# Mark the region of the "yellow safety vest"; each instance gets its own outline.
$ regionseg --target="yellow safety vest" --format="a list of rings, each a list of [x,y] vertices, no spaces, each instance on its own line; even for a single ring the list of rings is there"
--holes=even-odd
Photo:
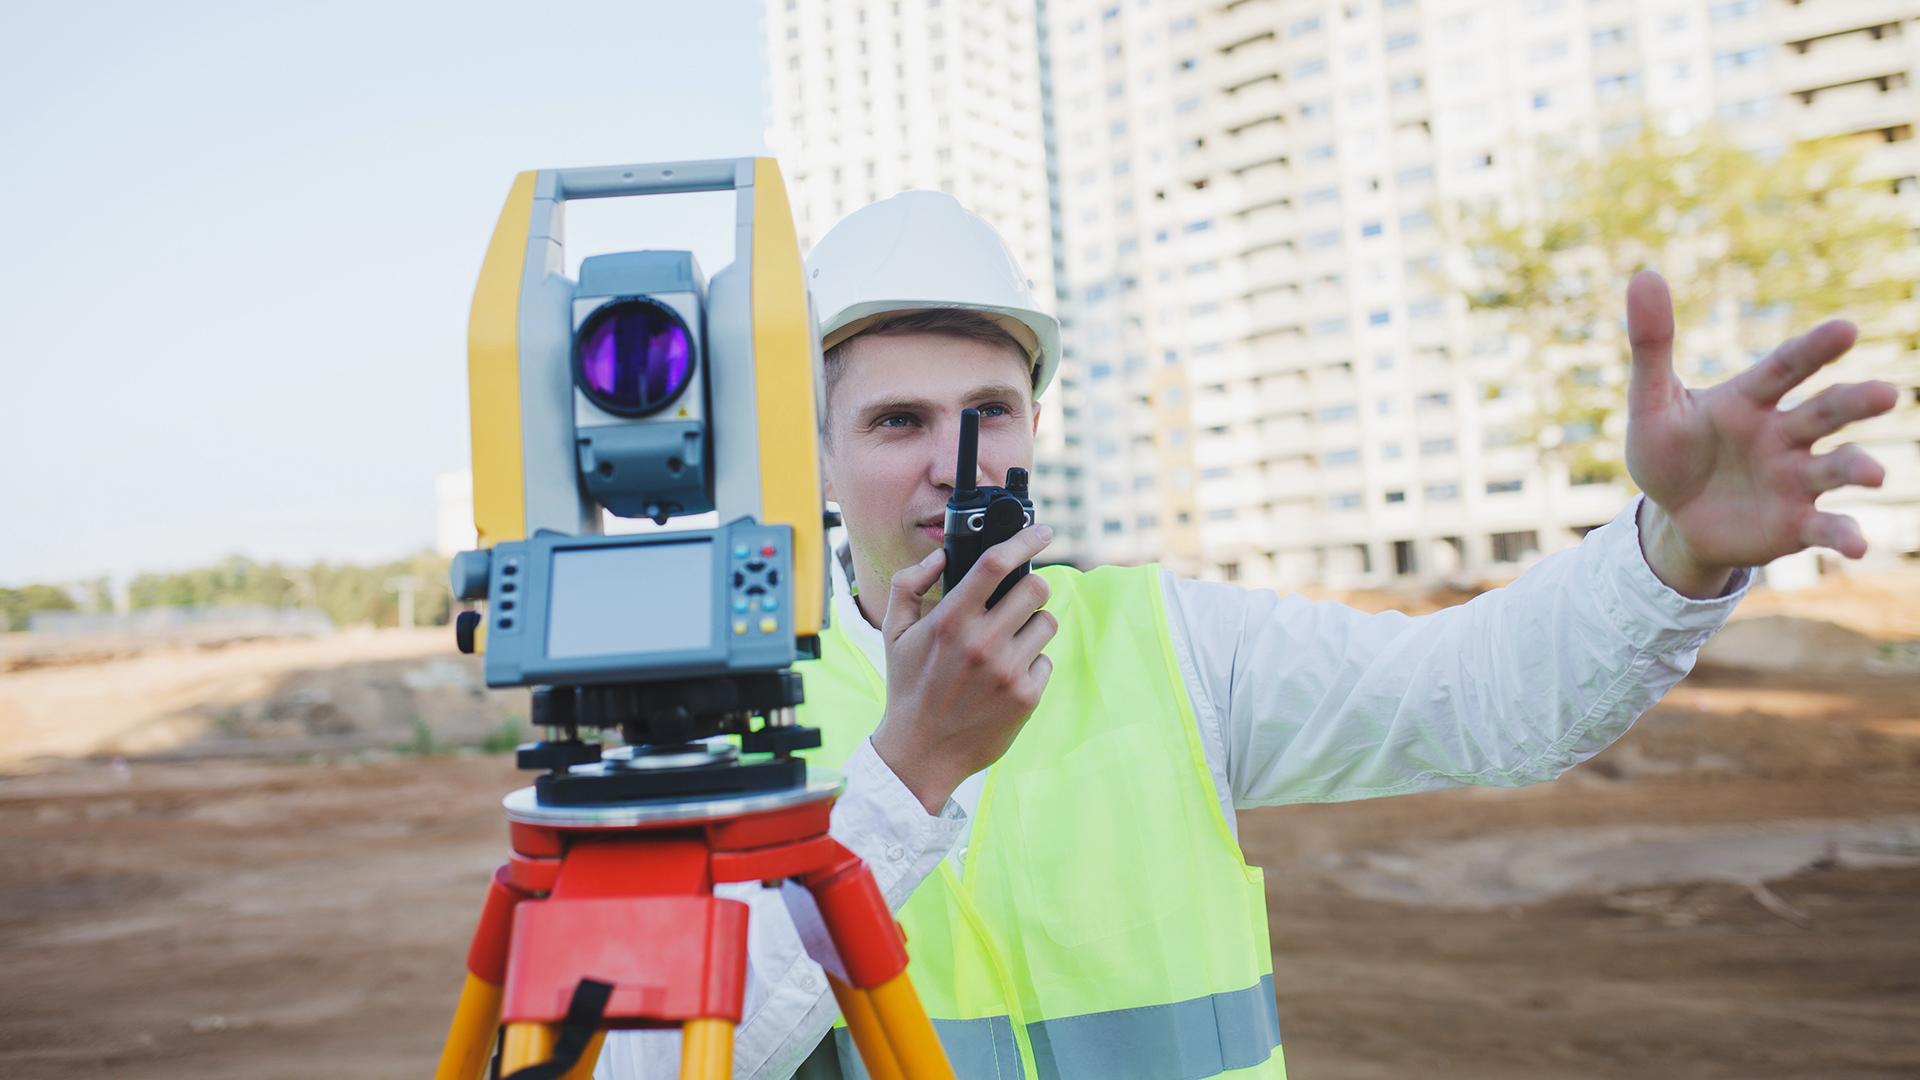
[[[1046,651],[1055,666],[1041,703],[1005,756],[990,770],[972,824],[961,876],[945,860],[900,910],[911,956],[910,973],[961,1080],[1191,1080],[1226,1075],[1284,1079],[1261,869],[1247,865],[1223,815],[1167,629],[1157,567],[1044,570],[1060,630]],[[837,767],[875,730],[885,707],[885,684],[856,645],[835,627],[823,635],[821,660],[801,664],[806,698],[800,722],[823,729],[823,746],[809,757]],[[841,1027],[841,1060],[848,1075],[865,1076]]]

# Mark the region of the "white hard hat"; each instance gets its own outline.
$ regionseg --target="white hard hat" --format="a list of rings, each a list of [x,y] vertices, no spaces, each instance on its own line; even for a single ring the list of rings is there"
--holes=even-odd
[[[965,209],[955,197],[935,191],[908,191],[858,209],[830,229],[806,258],[807,278],[819,316],[823,348],[830,348],[891,313],[946,308],[977,310],[993,317],[1026,348],[1035,369],[1035,395],[1049,384],[1060,359],[1059,322],[1035,303],[1030,284],[1011,251],[989,223]]]

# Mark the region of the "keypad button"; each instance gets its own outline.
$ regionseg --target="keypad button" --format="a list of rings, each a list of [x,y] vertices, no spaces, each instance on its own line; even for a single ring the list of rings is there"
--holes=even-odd
[[[764,557],[773,557],[777,552],[777,548],[771,544],[766,544],[760,550],[760,554]]]
[[[760,632],[765,633],[774,633],[778,628],[778,619],[771,617],[765,617],[760,620],[759,627]]]
[[[746,613],[750,607],[747,598],[741,597],[733,600],[733,610],[737,613]]]
[[[733,621],[733,633],[736,635],[742,635],[746,634],[748,626],[747,621],[742,619],[738,619]]]
[[[775,611],[778,607],[778,600],[776,596],[769,595],[762,598],[760,606],[765,611]]]
[[[744,559],[748,557],[750,550],[746,544],[736,544],[733,549],[733,557],[736,559]]]

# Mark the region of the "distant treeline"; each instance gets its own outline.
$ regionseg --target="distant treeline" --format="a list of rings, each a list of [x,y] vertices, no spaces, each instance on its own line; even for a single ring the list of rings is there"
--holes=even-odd
[[[74,597],[65,589],[56,586],[35,584],[18,589],[0,588],[0,628],[9,631],[26,629],[31,614],[42,611],[74,610],[79,606]]]
[[[248,603],[282,607],[310,607],[324,612],[338,625],[397,626],[399,615],[399,578],[414,577],[414,618],[417,625],[443,625],[450,621],[453,606],[447,583],[447,559],[428,551],[406,559],[370,566],[318,563],[303,567],[258,563],[235,555],[209,567],[173,573],[140,575],[129,584],[128,597],[132,608],[164,606],[207,606]],[[105,594],[104,583],[90,581],[72,589],[40,584],[0,591],[0,613],[8,630],[25,630],[32,612],[100,607]]]

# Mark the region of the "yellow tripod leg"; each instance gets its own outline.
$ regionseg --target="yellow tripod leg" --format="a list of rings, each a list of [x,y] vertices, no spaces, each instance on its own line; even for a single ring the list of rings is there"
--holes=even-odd
[[[508,1076],[519,1069],[549,1061],[553,1054],[557,1036],[556,1026],[540,1023],[513,1023],[508,1025],[502,1047],[501,1076]],[[605,1029],[594,1034],[574,1066],[563,1076],[562,1080],[590,1080],[601,1052],[606,1035]]]
[[[907,973],[903,971],[892,979],[866,992],[887,1042],[891,1046],[905,1080],[954,1080],[954,1074],[937,1034],[927,1016]]]
[[[503,989],[468,973],[434,1080],[479,1080],[487,1068],[493,1053]]]
[[[905,1080],[867,992],[855,988],[829,973],[827,977],[857,1050],[872,1080]]]
[[[596,1032],[587,1045],[574,1067],[563,1076],[562,1080],[592,1080],[595,1067],[600,1056],[607,1032],[603,1029]]]
[[[695,1018],[682,1022],[683,1043],[681,1053],[680,1080],[730,1080],[732,1073],[732,1060],[734,1023],[716,1018]]]
[[[501,1054],[501,1076],[508,1076],[520,1069],[547,1061],[551,1058],[556,1035],[552,1025],[534,1022],[514,1022],[506,1025]]]

